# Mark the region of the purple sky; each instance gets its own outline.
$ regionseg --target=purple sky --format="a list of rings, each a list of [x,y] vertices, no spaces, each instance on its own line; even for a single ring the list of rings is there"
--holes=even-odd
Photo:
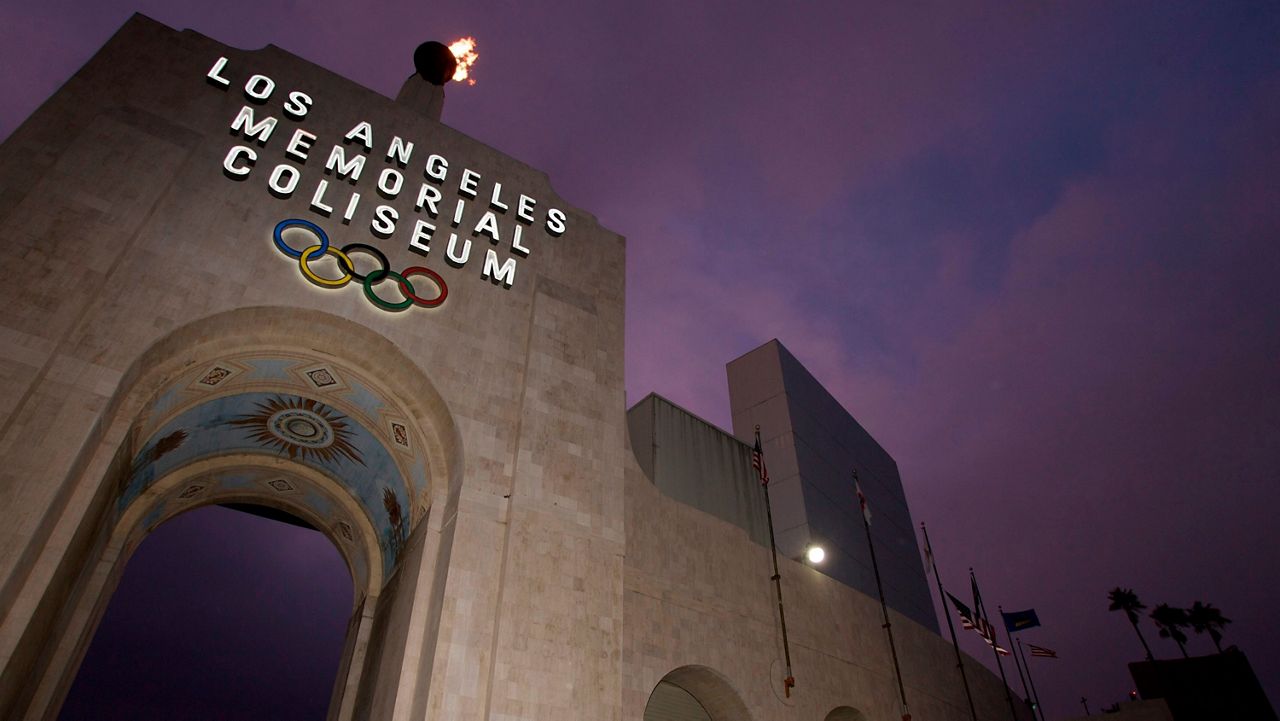
[[[1142,652],[1123,616],[1106,611],[1109,588],[1131,586],[1147,604],[1210,601],[1234,620],[1225,637],[1248,653],[1273,700],[1280,700],[1280,597],[1275,580],[1280,554],[1271,526],[1280,453],[1280,219],[1280,7],[1273,3],[1102,2],[803,4],[800,11],[772,3],[493,4],[384,2],[372,10],[348,2],[191,4],[52,1],[0,5],[0,136],[5,136],[136,10],[243,48],[272,43],[390,96],[411,71],[411,51],[421,40],[476,36],[481,56],[474,87],[450,87],[444,122],[548,172],[558,192],[628,238],[627,384],[631,401],[652,390],[725,427],[729,421],[723,363],[773,337],[779,337],[898,460],[915,518],[929,523],[945,582],[963,592],[966,567],[976,567],[990,603],[1036,608],[1044,624],[1026,639],[1058,650],[1060,661],[1035,661],[1037,684],[1052,717],[1076,713],[1083,694],[1095,709],[1123,697],[1131,685],[1124,665]],[[1178,653],[1147,627],[1158,657]],[[1211,650],[1208,638],[1192,637],[1193,652]]]
[[[218,507],[204,507],[171,520],[149,535],[131,558],[60,715],[60,721],[254,721],[324,719],[352,606],[352,584],[337,550],[327,538],[317,532]]]

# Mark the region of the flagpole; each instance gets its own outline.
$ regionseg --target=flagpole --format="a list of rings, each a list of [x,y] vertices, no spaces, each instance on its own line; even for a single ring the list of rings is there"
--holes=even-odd
[[[859,501],[862,518],[882,610],[884,622],[883,627],[886,631],[889,643],[901,700],[903,721],[910,721],[910,715],[903,681],[886,602],[871,534],[865,498],[860,490],[856,468],[852,474]]]
[[[1043,708],[1034,684],[1034,680],[1031,674],[1030,667],[1023,650],[1020,638],[1017,641],[1019,654],[1022,654],[1023,664],[1026,668],[1027,677],[1030,683],[1031,692],[1035,699],[1035,703],[1036,709],[1040,717],[1041,721],[1045,721]]]
[[[1019,721],[1012,695],[998,650],[998,636],[996,630],[990,623],[981,600],[974,570],[970,567],[970,573],[972,586],[975,593],[975,612],[985,627],[984,631],[989,630],[991,637],[990,642],[1000,675],[1006,691],[1006,698],[1014,721]]]
[[[1023,667],[1025,664],[1025,660],[1019,662],[1019,654],[1014,653],[1015,665],[1017,667],[1022,684],[1024,688],[1024,703],[1031,704],[1031,694],[1028,688],[1027,682],[1027,678],[1023,673]],[[1006,625],[1006,630],[1012,642],[1014,638],[1013,631],[1009,630],[1008,625],[1005,621],[1004,613],[1002,607],[998,605],[998,611],[1002,620],[1002,624]]]
[[[763,458],[763,453],[760,436],[760,425],[755,425],[755,432],[754,461],[763,487],[770,537],[773,565],[773,573],[772,580],[775,584],[780,624],[784,649],[784,655],[787,675],[784,679],[784,695],[789,698],[791,689],[795,684],[790,654],[788,637],[786,628],[775,535],[772,519],[768,477]]]
[[[973,721],[978,721],[976,710],[967,678],[953,623],[937,567],[935,558],[932,552],[927,530],[925,523],[921,521],[921,527],[924,534],[925,544],[933,571],[947,623],[952,640],[960,675]]]

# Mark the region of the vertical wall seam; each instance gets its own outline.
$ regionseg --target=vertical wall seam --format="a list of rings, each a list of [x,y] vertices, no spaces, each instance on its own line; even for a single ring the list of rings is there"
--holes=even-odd
[[[494,607],[494,618],[485,693],[483,719],[490,719],[493,696],[494,681],[506,584],[507,569],[510,561],[510,542],[515,491],[522,437],[524,412],[527,400],[529,370],[532,342],[535,332],[535,322],[539,293],[539,284],[535,283],[529,313],[520,383],[520,402],[514,435],[510,475],[504,517],[499,519],[504,526],[500,565],[497,585],[498,589]]]

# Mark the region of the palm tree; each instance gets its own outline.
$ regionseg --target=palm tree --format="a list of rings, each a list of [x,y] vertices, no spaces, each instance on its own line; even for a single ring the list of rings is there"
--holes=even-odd
[[[1144,638],[1138,625],[1140,611],[1145,610],[1146,606],[1140,602],[1133,590],[1117,587],[1109,593],[1108,597],[1111,602],[1109,610],[1114,611],[1124,611],[1128,619],[1133,626],[1146,652],[1147,660],[1154,660],[1151,650]]]
[[[1185,647],[1187,638],[1181,629],[1190,626],[1186,609],[1172,607],[1167,604],[1159,604],[1150,615],[1159,629],[1159,635],[1163,638],[1172,638],[1178,645],[1184,657],[1188,657]]]
[[[1210,604],[1203,604],[1197,600],[1187,612],[1187,620],[1196,633],[1208,632],[1218,652],[1222,652],[1220,642],[1222,637],[1221,629],[1232,621],[1222,616],[1221,611]]]

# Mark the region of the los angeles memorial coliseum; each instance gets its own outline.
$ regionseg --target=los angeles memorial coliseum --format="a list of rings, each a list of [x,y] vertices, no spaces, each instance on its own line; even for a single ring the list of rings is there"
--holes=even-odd
[[[347,562],[356,598],[328,713],[331,719],[895,721],[904,713],[849,473],[854,468],[877,512],[872,526],[910,714],[918,721],[972,719],[950,641],[942,638],[896,463],[776,340],[728,363],[733,429],[719,430],[656,395],[624,408],[624,239],[558,196],[548,176],[439,122],[443,90],[420,72],[391,100],[273,47],[246,52],[136,15],[5,143],[0,158],[0,223],[7,280],[0,288],[0,419],[0,718],[54,720],[130,554],[150,531],[181,512],[209,504],[249,504],[285,511],[326,534]],[[763,493],[750,459],[756,425],[767,457],[788,643],[784,648]],[[1011,711],[999,679],[965,657],[978,719],[1008,719]],[[820,568],[802,561],[803,548],[820,541],[828,552]],[[797,683],[786,688],[788,653]]]

